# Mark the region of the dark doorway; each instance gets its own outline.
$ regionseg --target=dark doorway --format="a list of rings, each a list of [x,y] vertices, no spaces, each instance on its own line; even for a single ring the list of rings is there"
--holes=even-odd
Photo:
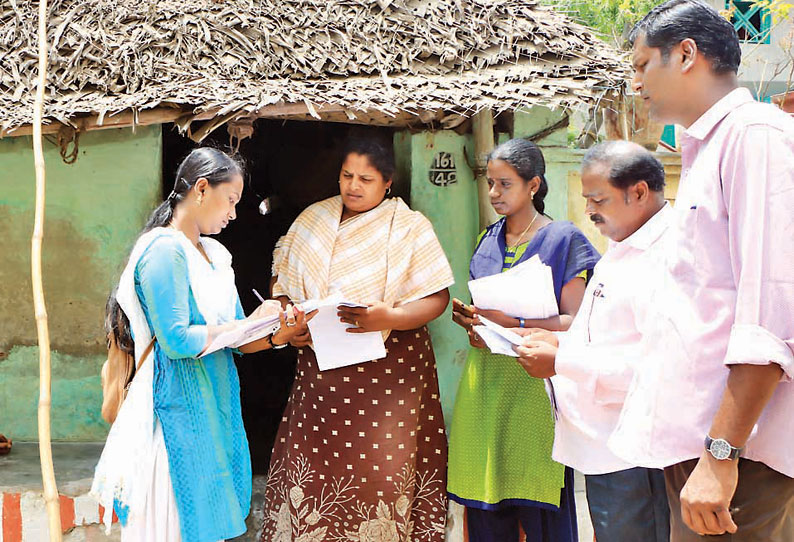
[[[271,275],[272,251],[277,239],[283,235],[300,212],[312,203],[337,194],[337,183],[343,145],[348,137],[370,137],[392,142],[393,130],[386,128],[329,123],[259,120],[254,123],[254,136],[241,142],[238,151],[247,168],[245,191],[237,209],[238,217],[217,237],[232,254],[238,291],[245,313],[251,312],[259,303],[251,289],[255,288],[267,297]],[[290,348],[247,355],[236,360],[241,384],[242,411],[250,445],[254,473],[266,473],[275,436],[294,378],[296,351]],[[173,124],[163,125],[163,197],[167,197],[173,186],[176,169],[181,161],[198,144],[179,134]],[[230,142],[226,130],[222,126],[201,143],[230,152]],[[270,197],[274,203],[272,211],[264,217],[259,211],[259,206],[264,197]]]

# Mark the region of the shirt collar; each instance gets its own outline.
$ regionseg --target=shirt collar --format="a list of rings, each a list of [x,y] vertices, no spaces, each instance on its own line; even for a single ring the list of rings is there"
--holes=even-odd
[[[732,111],[736,108],[746,103],[754,101],[753,96],[747,88],[741,87],[735,89],[726,95],[713,105],[690,126],[684,133],[687,136],[701,141],[705,139],[717,124],[721,121]]]
[[[666,201],[664,206],[631,235],[622,241],[615,243],[615,246],[629,246],[641,250],[646,250],[658,240],[667,229],[671,221],[673,211],[671,205]]]

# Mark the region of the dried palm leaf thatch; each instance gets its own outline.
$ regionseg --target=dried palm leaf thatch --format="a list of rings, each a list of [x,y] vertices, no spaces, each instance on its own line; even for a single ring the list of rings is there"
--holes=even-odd
[[[567,107],[591,102],[622,85],[629,70],[624,58],[584,27],[532,0],[53,0],[48,31],[50,46],[47,119],[64,123],[81,116],[96,114],[101,118],[126,110],[139,111],[167,105],[192,113],[253,114],[275,104],[305,104],[304,113],[320,118],[322,106],[331,106],[352,120],[361,115],[379,115],[398,123],[413,116],[440,118],[442,112],[470,115],[484,108],[500,111],[538,104]],[[31,123],[36,57],[34,2],[30,0],[6,0],[0,6],[0,130]]]

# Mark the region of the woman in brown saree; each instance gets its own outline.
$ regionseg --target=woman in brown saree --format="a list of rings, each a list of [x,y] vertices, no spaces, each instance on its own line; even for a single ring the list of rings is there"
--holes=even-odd
[[[277,245],[274,255],[274,297],[297,302],[337,294],[368,306],[364,308],[339,307],[340,321],[352,325],[351,333],[381,331],[388,351],[385,358],[323,372],[319,371],[308,327],[291,342],[299,349],[295,383],[277,435],[269,469],[262,540],[270,542],[343,541],[374,542],[443,541],[446,516],[446,469],[447,447],[434,358],[426,323],[442,314],[449,300],[448,287],[454,282],[451,269],[429,221],[398,198],[388,198],[394,170],[393,156],[388,148],[370,140],[349,143],[339,175],[340,195],[315,203],[304,211]]]

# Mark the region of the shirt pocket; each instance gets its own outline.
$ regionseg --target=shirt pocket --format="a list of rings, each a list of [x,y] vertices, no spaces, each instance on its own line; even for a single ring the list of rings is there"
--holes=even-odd
[[[698,244],[699,230],[699,225],[703,220],[702,216],[703,211],[695,203],[677,211],[675,228],[671,234],[667,248],[670,254],[669,269],[673,277],[677,280],[684,279],[688,283],[695,276],[698,264],[699,254]]]

